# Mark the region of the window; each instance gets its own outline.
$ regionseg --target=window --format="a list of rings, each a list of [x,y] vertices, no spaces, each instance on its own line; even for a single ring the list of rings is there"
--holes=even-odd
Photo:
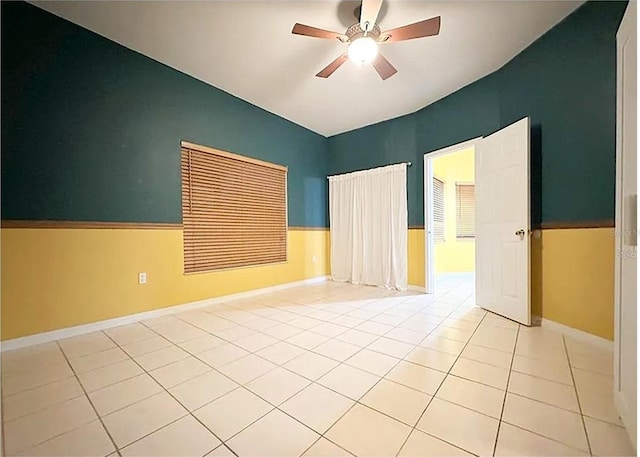
[[[181,157],[184,268],[185,273],[190,273],[266,264],[286,261],[287,213],[286,192],[287,168],[258,160],[189,143],[182,142]]]
[[[457,238],[475,238],[475,188],[473,184],[456,184],[456,234]]]
[[[434,177],[433,180],[433,210],[434,232],[434,242],[445,242],[444,233],[444,215],[445,211],[444,200],[444,182]]]

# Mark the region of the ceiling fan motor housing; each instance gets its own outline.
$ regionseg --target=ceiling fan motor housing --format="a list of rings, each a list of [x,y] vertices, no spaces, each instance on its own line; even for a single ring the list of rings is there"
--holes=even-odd
[[[359,38],[365,36],[365,32],[362,29],[359,23],[355,23],[346,30],[345,34],[349,39],[350,42],[352,42]],[[381,34],[381,30],[376,23],[371,30],[367,32],[366,36],[378,41]]]

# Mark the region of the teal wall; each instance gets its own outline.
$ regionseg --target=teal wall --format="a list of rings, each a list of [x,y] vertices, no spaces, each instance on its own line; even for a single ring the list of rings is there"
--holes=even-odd
[[[293,226],[327,226],[327,206],[328,140],[321,136],[31,5],[21,2],[2,2],[2,219],[150,222],[181,222],[180,160],[179,141],[186,140],[288,166],[289,224]]]
[[[532,167],[532,223],[587,222],[614,218],[615,166],[615,118],[616,52],[615,35],[627,2],[587,2],[499,70],[412,114],[329,138],[329,173],[334,174],[408,160],[414,162],[408,173],[409,225],[423,225],[423,154],[479,136],[487,135],[525,116],[530,116],[533,128]]]

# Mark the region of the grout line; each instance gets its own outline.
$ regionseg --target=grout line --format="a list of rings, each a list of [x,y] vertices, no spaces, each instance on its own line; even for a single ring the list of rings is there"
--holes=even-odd
[[[579,394],[578,393],[574,375],[573,370],[568,352],[568,349],[566,343],[565,335],[561,335],[565,352],[565,354],[575,393],[578,406],[579,412],[583,427],[587,444],[589,455],[593,456],[593,453],[591,445],[589,436],[586,425],[585,417],[583,413]]]
[[[75,370],[71,364],[67,356],[64,352],[61,346],[57,340],[56,343],[66,362],[72,371],[76,380],[80,386],[85,396],[92,408],[96,416],[113,445],[118,455],[121,456],[118,446],[116,444],[114,439],[109,431],[105,425],[94,404],[80,380]],[[86,425],[85,423],[80,426]]]
[[[439,390],[446,380],[448,376],[450,376],[453,368],[461,357],[461,355],[464,351],[477,331],[480,327],[486,316],[486,312],[477,323],[476,327],[456,358],[438,387],[434,392],[431,398],[418,418],[411,430],[411,431],[396,454],[396,456],[400,453],[406,444],[409,438],[417,428],[417,426],[428,409],[433,400],[436,396]],[[476,454],[470,451],[452,443],[450,443],[439,437],[437,437],[421,430],[418,430],[421,432],[438,439],[466,452],[476,455]],[[462,304],[461,304],[452,311],[447,318],[459,309]]]
[[[497,449],[498,440],[499,438],[501,425],[503,421],[503,417],[505,405],[509,387],[510,379],[511,375],[516,352],[517,346],[520,330],[520,324],[517,328],[515,343],[514,341],[513,351],[509,367],[507,378],[507,382],[505,388],[499,420],[495,439],[492,454],[494,456]]]

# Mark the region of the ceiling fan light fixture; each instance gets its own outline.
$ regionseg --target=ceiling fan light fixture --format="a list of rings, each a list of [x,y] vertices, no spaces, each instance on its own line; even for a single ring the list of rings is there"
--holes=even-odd
[[[378,44],[374,39],[368,36],[364,36],[356,39],[349,45],[348,52],[349,58],[354,62],[360,64],[364,64],[372,62],[377,55],[378,51]]]

